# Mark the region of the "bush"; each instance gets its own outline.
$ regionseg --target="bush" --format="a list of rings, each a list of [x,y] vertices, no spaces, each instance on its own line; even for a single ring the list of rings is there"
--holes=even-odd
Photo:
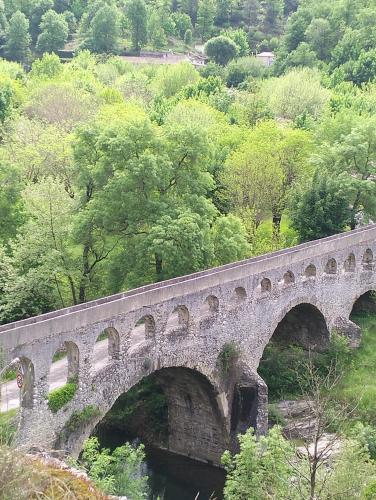
[[[218,357],[218,362],[219,368],[223,376],[227,375],[236,362],[239,356],[238,348],[234,342],[229,342],[224,344]]]
[[[51,411],[55,413],[65,406],[68,402],[72,400],[77,390],[78,386],[77,382],[71,381],[59,388],[50,392],[48,396],[48,405]]]
[[[92,437],[85,441],[82,456],[82,462],[89,476],[99,488],[108,494],[119,495],[125,495],[133,500],[141,500],[146,498],[147,486],[147,476],[140,475],[141,467],[145,457],[143,444],[135,448],[128,443],[123,446],[117,448],[111,453],[109,449],[104,449],[100,450],[100,445],[97,437]]]
[[[81,427],[100,415],[100,411],[95,405],[89,405],[81,411],[74,412],[66,423],[63,429],[62,434],[64,436],[68,435],[80,429]]]
[[[226,80],[227,86],[232,87],[238,87],[242,83],[249,77],[259,78],[263,75],[264,69],[263,65],[259,60],[254,57],[242,57],[230,62],[227,68],[227,73]]]

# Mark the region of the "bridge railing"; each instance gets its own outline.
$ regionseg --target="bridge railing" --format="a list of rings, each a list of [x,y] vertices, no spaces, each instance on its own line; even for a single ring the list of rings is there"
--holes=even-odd
[[[132,297],[137,296],[156,290],[214,275],[225,271],[234,270],[245,267],[264,263],[266,264],[283,256],[298,256],[298,260],[300,259],[299,254],[306,253],[307,249],[312,249],[316,247],[323,247],[323,254],[326,254],[326,248],[329,244],[343,240],[349,246],[357,240],[359,240],[359,234],[365,237],[360,239],[366,241],[376,238],[376,224],[372,224],[355,230],[308,242],[299,245],[243,260],[183,276],[144,286],[134,289],[98,299],[81,304],[64,308],[40,315],[0,326],[0,332],[8,332],[14,329],[57,318],[68,315],[113,302]],[[257,273],[262,272],[258,268]],[[291,258],[291,263],[295,260]]]

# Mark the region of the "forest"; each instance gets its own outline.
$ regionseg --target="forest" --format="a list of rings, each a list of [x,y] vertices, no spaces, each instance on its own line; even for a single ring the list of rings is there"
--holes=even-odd
[[[112,2],[6,2],[0,6],[6,58],[0,61],[1,177],[0,322],[8,322],[149,283],[215,266],[335,233],[371,220],[375,212],[376,90],[370,63],[375,46],[373,27],[376,11],[368,1],[301,2],[297,10],[288,2],[217,2],[207,20],[207,2],[155,3],[132,0],[125,5]],[[207,64],[198,68],[187,61],[172,65],[132,64],[114,50],[123,42],[125,46],[145,29],[145,42],[153,47],[152,30],[155,19],[177,26],[184,17],[195,41],[207,40],[205,50],[211,55]],[[54,51],[38,56],[43,39],[58,39],[57,32],[73,32],[83,43],[73,59],[63,62]],[[276,62],[268,68],[251,54],[263,49],[275,50]],[[89,40],[91,36],[115,44],[95,48]],[[164,37],[174,43],[179,35],[163,27]],[[131,13],[145,11],[142,30]],[[201,34],[203,19],[208,33]]]
[[[371,0],[0,0],[0,325],[148,284],[229,263],[359,227],[376,220],[376,4]],[[346,427],[346,448],[325,495],[313,497],[306,480],[304,494],[292,496],[291,480],[296,487],[296,461],[287,467],[285,457],[295,455],[277,427],[259,442],[249,431],[241,440],[241,453],[233,457],[227,452],[222,459],[228,475],[224,498],[231,500],[313,498],[373,500],[375,493],[376,420],[373,375],[376,349],[365,348],[352,357],[342,344],[328,363],[340,356],[346,383],[330,401],[329,410],[348,400],[355,401],[366,379],[368,400]],[[120,461],[136,464],[144,459],[142,451],[127,446],[112,459],[91,440],[86,445],[86,470],[93,469],[99,487],[113,493],[101,468],[111,463],[114,478]],[[369,347],[374,345],[375,322],[363,317]],[[266,65],[259,56],[263,52],[272,53],[274,63]],[[164,64],[174,53],[182,57],[175,64]],[[286,373],[292,358],[278,359]],[[166,56],[152,61],[147,56],[154,52]]]

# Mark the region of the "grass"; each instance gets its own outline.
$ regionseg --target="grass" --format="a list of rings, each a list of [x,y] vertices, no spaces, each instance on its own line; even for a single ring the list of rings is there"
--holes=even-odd
[[[376,315],[358,315],[350,318],[362,328],[362,342],[360,348],[355,351],[352,357],[351,362],[337,391],[336,399],[352,404],[355,408],[354,417],[360,419],[365,423],[376,425],[376,382],[375,378],[376,368]]]
[[[18,412],[18,409],[11,409],[6,412],[0,413],[0,445],[9,445],[11,442],[16,431],[16,427],[15,418]]]

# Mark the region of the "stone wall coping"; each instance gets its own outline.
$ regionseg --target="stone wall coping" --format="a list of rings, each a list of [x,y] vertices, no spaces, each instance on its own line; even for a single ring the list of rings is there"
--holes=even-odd
[[[165,301],[195,293],[199,293],[206,289],[264,273],[283,267],[287,268],[294,264],[330,254],[361,244],[372,243],[376,240],[376,223],[361,228],[263,255],[184,276],[141,287],[128,291],[48,313],[0,326],[0,342],[5,349],[11,349],[22,344],[35,340],[114,318],[118,315],[154,305]]]

